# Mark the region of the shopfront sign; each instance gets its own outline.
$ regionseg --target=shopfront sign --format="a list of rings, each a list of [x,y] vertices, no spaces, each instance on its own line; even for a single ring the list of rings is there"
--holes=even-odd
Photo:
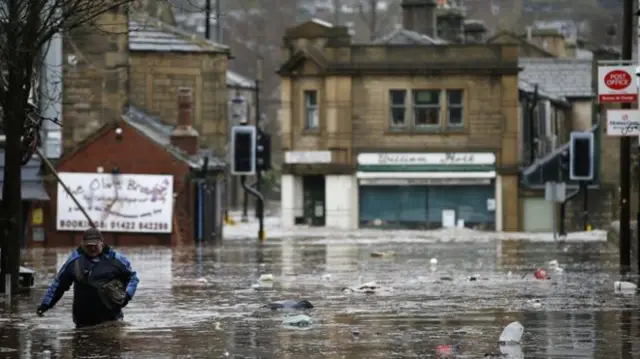
[[[427,185],[432,186],[459,186],[482,185],[491,185],[491,179],[479,178],[422,178],[412,179],[396,178],[398,179],[390,178],[372,178],[370,179],[359,179],[359,184],[363,186],[423,186]]]
[[[332,162],[332,155],[331,151],[286,151],[285,154],[285,164],[327,164]]]
[[[478,171],[478,167],[494,167],[496,162],[496,158],[494,153],[468,153],[451,152],[447,153],[362,153],[357,156],[359,170],[366,170],[366,168],[374,170],[382,168],[386,168],[390,170],[403,170],[408,171],[421,169],[424,170],[435,170],[439,168],[443,170],[465,170],[474,168]]]
[[[95,173],[59,173],[60,177],[92,219],[97,228],[104,232],[170,233],[172,229],[173,207],[173,175],[139,175]],[[57,209],[56,228],[60,231],[82,231],[91,227],[82,212],[60,184],[58,184],[57,195]]]
[[[635,66],[598,66],[598,94],[600,103],[629,103],[637,101],[638,95],[638,91],[635,70]]]

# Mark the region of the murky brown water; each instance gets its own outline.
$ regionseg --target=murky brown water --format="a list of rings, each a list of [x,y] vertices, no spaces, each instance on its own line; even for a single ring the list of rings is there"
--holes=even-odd
[[[612,291],[617,269],[616,251],[603,243],[558,245],[554,244],[515,242],[468,244],[400,243],[384,245],[314,241],[271,240],[260,248],[255,241],[229,241],[222,246],[174,250],[162,249],[121,249],[129,256],[141,280],[136,297],[125,311],[126,326],[75,331],[71,319],[71,292],[43,318],[35,317],[35,309],[47,285],[69,251],[34,250],[25,254],[25,263],[41,273],[32,295],[20,298],[10,312],[0,313],[0,358],[39,358],[44,350],[50,350],[54,358],[279,358],[435,358],[435,346],[454,344],[458,358],[479,358],[488,353],[499,353],[497,339],[504,325],[517,319],[526,327],[521,351],[529,358],[640,358],[640,325],[638,298],[614,296]],[[285,313],[261,309],[266,302],[282,299],[309,299],[316,307],[306,313],[319,322],[306,330],[287,329],[281,324]],[[394,289],[371,295],[344,294],[338,288],[356,283],[359,276]],[[532,275],[521,276],[555,258],[565,267],[565,273],[548,282],[534,281]],[[277,278],[273,291],[256,291],[250,288],[260,274],[271,273]],[[396,256],[388,259],[370,258],[371,251],[394,251]],[[437,271],[432,272],[429,263],[431,257],[438,257]],[[477,274],[484,280],[469,282],[466,277]],[[538,307],[529,302],[538,297],[542,304]],[[453,281],[439,281],[444,275],[453,277]],[[322,278],[325,273],[331,273],[331,279]]]

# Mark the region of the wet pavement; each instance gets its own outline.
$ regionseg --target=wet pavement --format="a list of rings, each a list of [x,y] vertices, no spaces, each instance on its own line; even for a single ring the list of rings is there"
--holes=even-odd
[[[617,278],[617,250],[602,242],[557,244],[519,241],[484,241],[480,243],[374,243],[363,241],[284,240],[270,239],[261,247],[254,241],[232,240],[222,245],[187,249],[121,249],[129,256],[141,280],[136,296],[125,312],[125,326],[74,330],[71,318],[71,292],[42,318],[35,317],[35,309],[46,287],[68,254],[68,250],[33,250],[25,253],[25,264],[40,272],[33,293],[15,300],[12,310],[0,313],[0,358],[41,358],[43,351],[49,350],[54,358],[345,358],[351,359],[396,358],[436,358],[436,347],[451,345],[457,358],[479,358],[500,353],[498,338],[504,326],[516,320],[524,324],[525,332],[519,350],[528,358],[640,358],[640,305],[637,297],[613,295],[613,283]],[[285,299],[308,299],[316,308],[303,311],[317,322],[305,329],[285,328],[282,323],[287,312],[269,310],[261,307],[267,302]],[[553,280],[539,281],[533,278],[533,271],[554,258],[564,267],[564,273],[549,272]],[[339,288],[373,280],[383,287],[374,294],[346,293]],[[251,288],[260,275],[269,273],[276,277],[273,289],[256,290]],[[373,258],[371,252],[388,252],[381,257]],[[430,258],[437,258],[438,264],[432,269]],[[476,281],[468,281],[469,276],[478,277]]]

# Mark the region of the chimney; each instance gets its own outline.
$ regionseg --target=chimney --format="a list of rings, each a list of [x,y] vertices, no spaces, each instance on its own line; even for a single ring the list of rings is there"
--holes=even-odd
[[[558,29],[552,28],[535,28],[528,30],[527,36],[531,38],[529,41],[539,46],[556,57],[563,58],[567,58],[566,44],[564,36]]]
[[[181,87],[178,90],[178,117],[176,126],[170,136],[170,143],[174,146],[180,149],[188,155],[197,155],[199,152],[199,137],[198,133],[191,125],[191,119],[193,99],[191,88]]]
[[[436,10],[437,4],[436,0],[403,0],[401,4],[403,11],[403,25],[404,29],[412,31],[435,38],[437,37],[436,24]]]
[[[464,9],[456,5],[449,5],[445,7],[444,6],[437,9],[436,20],[437,33],[438,37],[453,43],[461,43],[465,41],[464,32],[464,27],[465,13]]]
[[[485,37],[487,30],[487,28],[484,21],[478,20],[465,20],[464,23],[465,43],[485,43]]]

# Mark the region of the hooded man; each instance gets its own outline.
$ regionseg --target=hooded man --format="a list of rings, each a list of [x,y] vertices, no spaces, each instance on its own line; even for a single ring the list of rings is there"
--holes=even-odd
[[[73,320],[77,327],[85,327],[123,319],[122,310],[134,296],[139,280],[128,259],[123,255],[117,252],[104,243],[101,233],[96,228],[90,228],[84,231],[82,245],[73,251],[60,269],[44,296],[40,305],[36,310],[39,316],[55,306],[65,292],[74,284],[73,312]]]

